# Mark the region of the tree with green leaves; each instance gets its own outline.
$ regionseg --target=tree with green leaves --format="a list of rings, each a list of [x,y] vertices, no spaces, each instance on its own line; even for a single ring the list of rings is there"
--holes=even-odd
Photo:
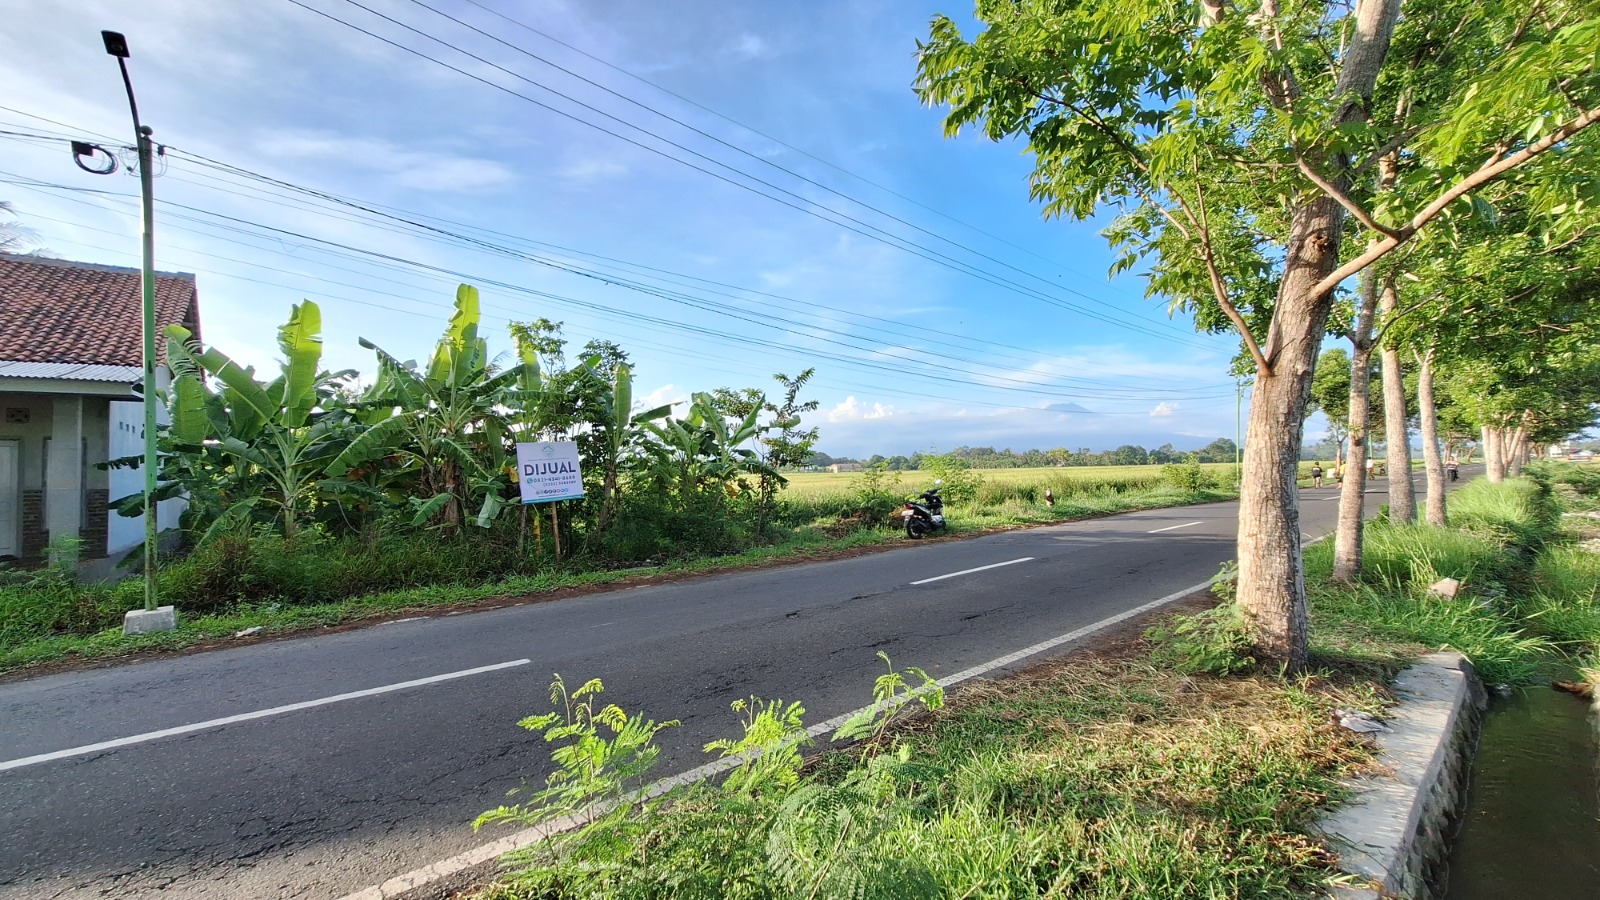
[[[481,319],[478,289],[466,284],[457,289],[454,313],[425,368],[401,360],[364,338],[359,343],[377,355],[378,377],[359,403],[367,428],[332,461],[328,470],[331,475],[344,475],[373,460],[389,458],[402,461],[396,468],[413,471],[417,480],[413,521],[419,524],[438,516],[448,528],[461,526],[464,506],[475,496],[482,498],[477,524],[487,526],[503,507],[508,486],[503,470],[509,459],[509,409],[523,405],[517,389],[529,382],[531,357],[525,356],[516,364],[497,371],[478,328]]]
[[[322,349],[320,308],[310,300],[294,305],[288,322],[278,329],[278,344],[283,357],[279,376],[267,383],[258,381],[253,367],[242,367],[216,348],[204,346],[183,326],[167,326],[168,357],[174,376],[168,395],[172,424],[165,430],[169,452],[186,457],[185,467],[215,477],[216,502],[228,501],[226,506],[213,511],[215,518],[201,540],[249,520],[260,507],[270,508],[285,537],[293,537],[319,497],[337,497],[345,486],[326,477],[327,466],[347,445],[353,430],[347,416],[326,411],[338,385],[356,374],[352,371],[329,373],[320,368]],[[176,478],[168,481],[175,486],[189,487]],[[199,494],[207,497],[213,488],[204,487]]]
[[[1108,207],[1118,215],[1106,234],[1122,252],[1119,269],[1150,259],[1151,292],[1193,312],[1203,329],[1232,325],[1255,376],[1241,498],[1238,595],[1262,658],[1292,671],[1307,663],[1307,614],[1295,482],[1304,416],[1318,353],[1337,287],[1409,241],[1447,209],[1511,170],[1569,152],[1578,136],[1600,119],[1600,88],[1593,77],[1600,22],[1591,3],[1562,3],[1534,15],[1524,6],[1416,0],[1369,0],[1346,7],[1162,0],[980,0],[975,13],[984,29],[969,40],[947,16],[936,17],[919,51],[916,89],[925,102],[948,105],[947,133],[977,126],[996,141],[1024,135],[1036,162],[1029,189],[1048,214],[1086,218]],[[1373,115],[1380,85],[1418,80],[1416,71],[1427,66],[1456,73],[1445,88],[1400,108],[1401,115]],[[1419,162],[1398,178],[1407,187],[1374,204],[1372,168],[1401,149]],[[1365,249],[1347,260],[1342,252],[1345,232],[1355,225],[1368,240]],[[1442,50],[1391,58],[1391,46],[1429,46],[1420,31]]]

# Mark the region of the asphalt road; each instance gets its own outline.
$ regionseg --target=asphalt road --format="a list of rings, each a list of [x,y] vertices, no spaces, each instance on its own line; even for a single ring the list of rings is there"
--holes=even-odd
[[[405,621],[357,630],[0,685],[0,898],[255,897],[333,898],[481,844],[499,833],[473,834],[467,824],[526,778],[541,782],[548,769],[548,745],[514,724],[525,715],[547,711],[550,674],[559,671],[571,685],[599,676],[611,702],[683,725],[665,733],[658,776],[708,762],[703,743],[738,732],[729,702],[750,695],[803,701],[812,723],[866,705],[885,650],[898,666],[919,665],[938,678],[999,657],[1204,581],[1234,554],[1235,502],[1145,512],[958,541],[930,541],[859,558],[708,577],[504,609]],[[1336,490],[1304,491],[1302,531],[1321,536],[1335,524]],[[266,710],[261,716],[161,737],[150,733]],[[364,691],[374,693],[296,709],[277,709]],[[992,566],[917,585],[911,582]],[[131,737],[123,746],[82,750]]]

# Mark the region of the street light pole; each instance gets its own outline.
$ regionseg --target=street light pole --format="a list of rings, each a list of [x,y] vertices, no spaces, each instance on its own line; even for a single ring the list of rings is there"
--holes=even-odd
[[[155,364],[156,360],[156,278],[154,269],[153,164],[152,128],[141,123],[127,62],[129,51],[125,37],[118,32],[101,31],[107,53],[117,58],[128,99],[136,134],[142,210],[142,265],[141,278],[142,300],[143,367],[144,507],[145,529],[144,554],[144,610],[157,610],[156,567],[158,521],[154,495],[157,481],[157,440]]]

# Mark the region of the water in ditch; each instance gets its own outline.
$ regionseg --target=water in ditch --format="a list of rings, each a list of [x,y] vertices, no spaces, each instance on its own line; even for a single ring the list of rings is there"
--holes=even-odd
[[[1600,897],[1600,735],[1587,703],[1542,685],[1494,701],[1484,721],[1461,826],[1449,858],[1445,900],[1504,900],[1508,898],[1539,898],[1543,900],[1593,900]]]

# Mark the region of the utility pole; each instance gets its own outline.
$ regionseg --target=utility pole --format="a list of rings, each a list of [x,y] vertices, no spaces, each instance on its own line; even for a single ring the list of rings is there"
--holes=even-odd
[[[1242,487],[1242,470],[1241,465],[1242,443],[1242,407],[1243,381],[1242,376],[1236,376],[1236,459],[1235,463],[1236,491]]]
[[[143,357],[143,386],[144,488],[143,493],[145,525],[144,558],[144,610],[129,612],[124,625],[125,634],[168,630],[177,626],[173,607],[157,607],[156,569],[158,523],[155,494],[157,480],[156,361],[156,277],[154,269],[153,156],[152,128],[141,123],[127,62],[130,53],[125,37],[119,32],[101,31],[106,53],[116,57],[126,90],[136,135],[142,211],[142,270],[141,274]]]

